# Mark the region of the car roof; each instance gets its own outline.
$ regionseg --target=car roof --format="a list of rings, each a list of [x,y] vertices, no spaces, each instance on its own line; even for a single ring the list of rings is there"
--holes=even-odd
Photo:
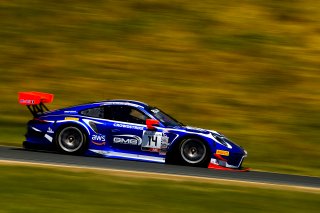
[[[133,100],[119,99],[115,99],[111,100],[108,100],[93,102],[86,103],[77,105],[71,106],[64,108],[58,109],[61,110],[65,110],[63,111],[70,110],[77,110],[75,111],[83,110],[89,108],[96,107],[104,105],[129,105],[134,107],[145,108],[149,106],[148,104],[141,102]]]
[[[124,104],[137,105],[144,108],[145,107],[149,106],[149,105],[143,102],[138,101],[134,100],[120,99],[114,99],[110,100],[107,100],[98,102],[101,104],[106,104],[106,105],[114,103],[118,104],[122,104],[122,103]]]

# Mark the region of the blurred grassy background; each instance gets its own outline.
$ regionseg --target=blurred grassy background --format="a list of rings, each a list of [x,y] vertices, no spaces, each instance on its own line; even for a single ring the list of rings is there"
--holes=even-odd
[[[54,93],[56,98],[50,108],[58,108],[84,102],[114,98],[124,98],[140,100],[158,106],[184,123],[191,125],[220,131],[248,150],[249,154],[245,164],[256,169],[315,175],[320,175],[319,153],[320,125],[320,69],[320,1],[306,0],[271,0],[217,1],[147,0],[107,1],[97,0],[87,1],[53,0],[49,1],[31,0],[3,0],[0,4],[0,87],[1,96],[0,115],[0,144],[20,145],[25,131],[25,124],[30,116],[26,109],[17,104],[17,91],[41,91]]]
[[[159,179],[129,176],[122,176],[114,172],[97,172],[81,170],[66,171],[62,169],[43,168],[24,166],[10,166],[0,165],[1,174],[0,179],[0,197],[1,213],[14,212],[32,213],[55,212],[59,213],[82,212],[130,212],[134,213],[143,212],[163,213],[180,212],[186,213],[219,211],[220,212],[232,212],[247,213],[266,212],[281,213],[285,212],[296,213],[304,212],[313,213],[318,212],[320,205],[319,201],[320,197],[319,191],[296,191],[286,188],[259,187],[250,185],[241,186],[230,183],[220,183],[179,180],[163,180]]]

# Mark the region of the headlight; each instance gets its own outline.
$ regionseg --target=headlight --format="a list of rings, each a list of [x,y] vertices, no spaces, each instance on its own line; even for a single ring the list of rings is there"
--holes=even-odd
[[[219,142],[224,145],[224,146],[229,147],[228,145],[230,145],[224,141],[224,137],[222,136],[216,135],[218,134],[211,133],[214,138]]]

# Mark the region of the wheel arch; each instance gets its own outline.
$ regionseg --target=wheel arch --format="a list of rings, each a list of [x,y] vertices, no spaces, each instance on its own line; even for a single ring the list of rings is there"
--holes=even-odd
[[[90,132],[88,128],[83,124],[79,122],[75,122],[69,121],[71,122],[65,122],[57,126],[55,132],[55,137],[56,135],[56,134],[60,132],[63,128],[70,126],[74,126],[77,127],[83,131],[83,133],[85,133],[88,138],[90,136]]]
[[[179,138],[173,142],[170,146],[168,151],[171,151],[178,146],[179,146],[179,145],[183,140],[193,138],[200,140],[206,144],[204,145],[206,145],[208,149],[209,147],[211,152],[211,150],[210,145],[206,139],[198,135],[194,134],[187,134],[181,137],[177,137]]]
[[[85,136],[88,141],[87,142],[87,146],[89,145],[90,141],[90,133],[87,127],[86,128],[83,124],[76,122],[67,122],[63,123],[61,125],[57,126],[54,134],[54,144],[56,147],[56,143],[58,135],[61,131],[63,129],[66,127],[73,126],[79,128],[81,131]]]
[[[175,157],[174,155],[177,150],[178,150],[181,143],[183,141],[187,139],[191,139],[192,138],[197,139],[203,142],[209,152],[210,157],[213,153],[212,148],[209,143],[206,139],[198,135],[194,134],[187,134],[180,137],[172,143],[169,147],[166,157],[166,162],[173,163],[175,163],[171,161],[175,161]]]

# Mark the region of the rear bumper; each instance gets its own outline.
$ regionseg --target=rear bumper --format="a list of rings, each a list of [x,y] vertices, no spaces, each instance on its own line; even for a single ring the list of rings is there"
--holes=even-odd
[[[54,148],[54,145],[49,144],[35,143],[28,141],[24,141],[22,145],[23,147],[23,148],[27,149],[36,150],[54,150],[55,146]]]

